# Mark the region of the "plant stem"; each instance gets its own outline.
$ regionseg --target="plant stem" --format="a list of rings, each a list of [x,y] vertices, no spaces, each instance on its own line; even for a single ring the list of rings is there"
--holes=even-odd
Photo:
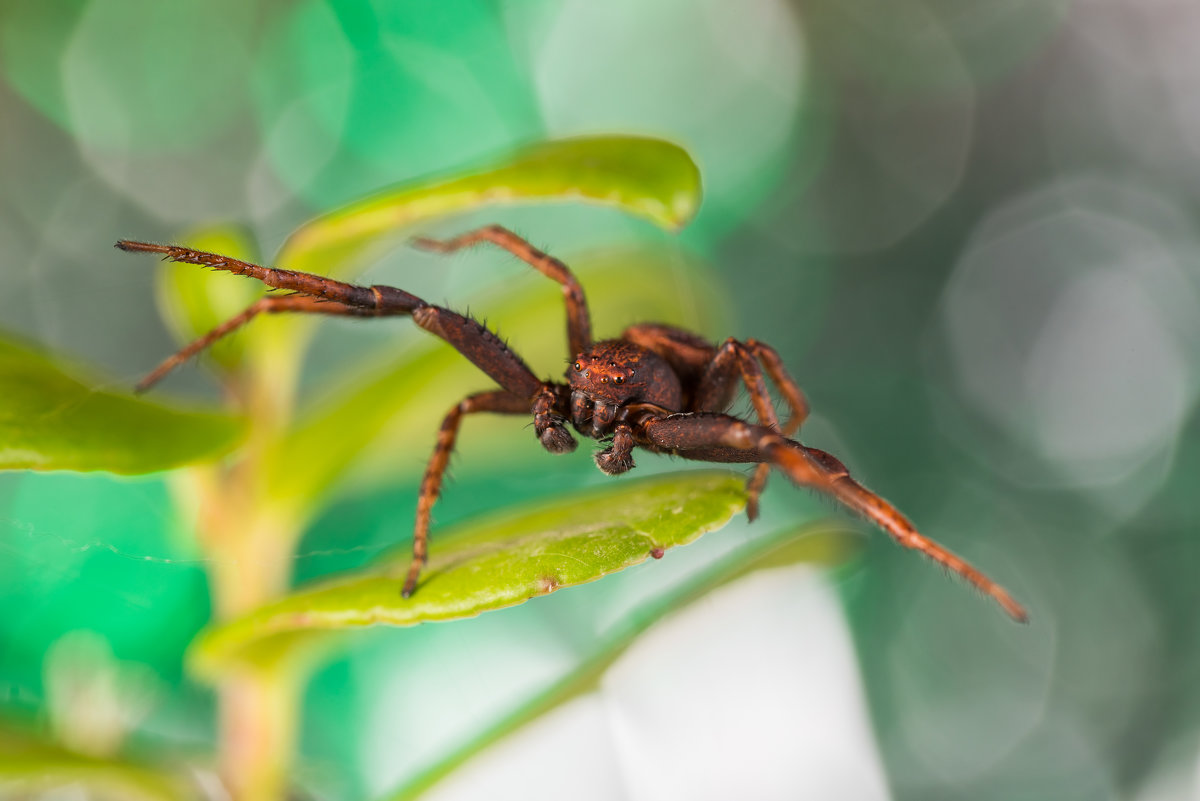
[[[232,798],[242,801],[274,801],[286,796],[289,757],[293,748],[297,708],[296,700],[297,686],[289,670],[270,670],[238,673],[226,677],[219,688],[220,720],[219,762],[223,780]]]
[[[209,560],[209,579],[215,619],[233,619],[285,594],[290,583],[294,549],[301,527],[293,515],[271,507],[263,480],[262,464],[282,435],[290,414],[295,371],[288,358],[281,358],[273,369],[251,371],[243,385],[250,393],[244,405],[250,431],[239,461],[226,467],[198,467],[188,472],[193,496],[197,502],[199,540]],[[222,678],[218,688],[218,770],[234,801],[277,801],[287,796],[289,765],[294,746],[300,674],[285,664],[233,672]]]

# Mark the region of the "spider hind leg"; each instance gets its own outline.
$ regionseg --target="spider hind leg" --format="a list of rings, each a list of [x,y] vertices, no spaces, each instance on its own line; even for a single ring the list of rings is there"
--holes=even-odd
[[[960,576],[994,600],[1010,617],[1019,622],[1028,621],[1027,612],[1005,589],[968,562],[919,532],[911,522],[887,501],[854,480],[840,461],[826,452],[804,446],[765,426],[750,424],[724,414],[698,413],[645,417],[637,421],[634,434],[639,443],[661,451],[677,453],[688,458],[710,461],[759,461],[776,468],[797,485],[816,489],[837,501],[848,510],[864,517],[904,547],[916,550]],[[744,453],[744,458],[736,458],[736,452]]]

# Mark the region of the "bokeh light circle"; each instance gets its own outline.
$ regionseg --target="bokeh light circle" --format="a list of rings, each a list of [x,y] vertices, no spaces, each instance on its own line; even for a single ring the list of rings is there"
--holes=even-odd
[[[953,362],[956,385],[965,402],[1006,436],[1008,459],[996,465],[1018,483],[1087,487],[1101,499],[1120,487],[1131,510],[1157,486],[1141,468],[1152,461],[1170,457],[1176,437],[1197,395],[1197,366],[1186,357],[1200,341],[1200,295],[1195,268],[1200,248],[1184,216],[1166,200],[1113,178],[1085,177],[1057,182],[1018,199],[993,213],[974,234],[948,285],[942,305],[942,332]]]

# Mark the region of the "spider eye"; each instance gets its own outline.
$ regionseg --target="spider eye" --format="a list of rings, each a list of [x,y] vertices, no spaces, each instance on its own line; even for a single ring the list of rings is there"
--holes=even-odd
[[[615,376],[614,380],[616,384],[622,384],[625,382],[625,378],[622,376]]]
[[[582,370],[582,364],[578,361],[574,363],[574,369],[578,372]]]

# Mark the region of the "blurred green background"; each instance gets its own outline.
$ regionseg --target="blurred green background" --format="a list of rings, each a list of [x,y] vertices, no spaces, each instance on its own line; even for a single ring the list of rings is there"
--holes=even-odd
[[[118,237],[169,241],[200,224],[236,223],[269,255],[300,222],[387,184],[457,167],[531,141],[587,133],[637,133],[674,140],[697,158],[707,191],[699,217],[677,237],[610,209],[564,204],[485,209],[419,231],[439,236],[498,221],[581,269],[619,254],[652,252],[704,335],[761,338],[777,348],[815,407],[803,440],[832,452],[933,537],[977,563],[1030,607],[1033,623],[1017,627],[963,585],[872,531],[854,562],[829,575],[796,570],[737,583],[657,628],[608,674],[599,693],[572,703],[480,758],[433,796],[515,798],[568,785],[582,798],[1199,799],[1200,644],[1193,615],[1200,597],[1200,227],[1200,8],[1190,2],[913,0],[512,2],[3,0],[0,16],[0,325],[101,370],[112,389],[130,386],[175,346],[155,306],[153,264],[112,250]],[[182,651],[210,616],[204,563],[161,475],[131,480],[102,475],[0,474],[0,701],[10,719],[38,722],[119,701],[94,727],[128,730],[147,751],[200,754],[213,748],[212,692],[183,677]],[[639,597],[765,531],[834,510],[774,478],[756,525],[740,520],[666,560],[477,620],[355,637],[307,690],[295,780],[316,798],[374,798],[583,656],[599,631]],[[440,413],[431,413],[427,437],[344,480],[341,498],[307,533],[292,568],[297,581],[359,565],[409,535],[419,477]],[[603,482],[585,448],[565,459],[542,454],[521,421],[465,427],[463,452],[437,515],[441,525],[511,502],[558,495]],[[489,291],[542,281],[496,252],[437,259],[399,249],[371,266],[364,277],[487,316]],[[336,393],[331,377],[347,355],[404,347],[424,337],[406,320],[360,324],[324,321],[305,367],[302,396]],[[202,367],[172,376],[162,393],[215,404],[221,393]],[[617,304],[596,317],[598,335],[613,335],[628,323]],[[108,660],[107,689],[70,668]],[[683,466],[643,454],[639,473]],[[63,710],[64,685],[86,699]]]

